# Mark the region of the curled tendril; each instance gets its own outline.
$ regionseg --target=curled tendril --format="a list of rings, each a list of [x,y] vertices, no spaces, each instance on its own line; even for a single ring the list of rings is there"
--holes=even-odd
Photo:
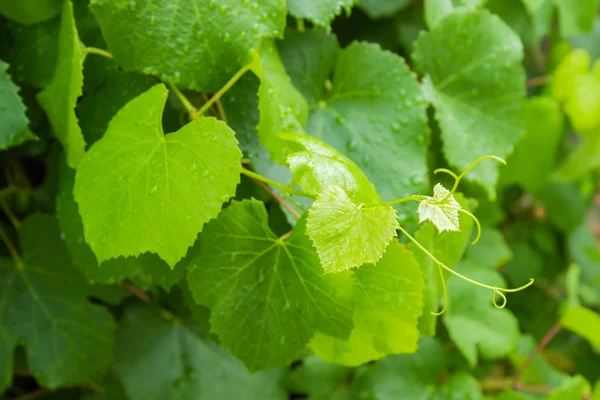
[[[507,302],[507,297],[500,291],[499,291],[497,287],[494,287],[494,289],[492,293],[492,302],[495,308],[500,309],[502,309],[506,306]],[[500,298],[501,296],[502,302],[499,306],[496,299],[496,298],[499,294]]]
[[[442,268],[438,263],[438,268],[440,276],[442,287],[443,288],[444,302],[441,311],[437,312],[431,312],[431,315],[435,316],[439,316],[443,314],[446,310],[448,302],[448,297],[447,288],[444,275],[443,272]]]
[[[472,245],[476,244],[479,240],[481,236],[481,231],[482,231],[480,223],[478,219],[470,212],[464,209],[456,207],[445,205],[446,208],[452,209],[464,214],[468,216],[475,222],[477,229],[477,234],[475,238],[472,242]]]

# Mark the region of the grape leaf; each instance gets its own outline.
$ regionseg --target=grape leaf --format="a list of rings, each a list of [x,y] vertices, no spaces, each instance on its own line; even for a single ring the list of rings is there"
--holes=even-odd
[[[506,264],[512,257],[512,252],[505,239],[502,233],[498,230],[487,227],[483,227],[480,239],[476,245],[467,247],[466,258],[471,264],[479,266],[485,266],[494,269]]]
[[[10,72],[16,81],[29,83],[39,88],[43,88],[49,84],[53,77],[56,64],[58,49],[58,43],[57,39],[60,31],[60,15],[47,21],[28,26],[14,23],[8,25],[9,31],[14,41],[13,45],[8,48],[6,58],[10,65]]]
[[[597,10],[598,3],[597,0],[581,0],[577,2],[573,2],[572,0],[553,0],[558,10],[559,16],[559,28],[560,32],[563,37],[575,35],[589,32],[592,28]]]
[[[566,158],[559,166],[555,172],[556,176],[561,179],[570,182],[579,180],[592,171],[600,168],[600,128],[594,132],[594,136],[590,135],[572,149]]]
[[[433,198],[421,201],[418,208],[419,222],[431,221],[436,227],[440,233],[446,231],[460,231],[458,211],[461,207],[449,190],[448,190],[438,183],[434,188],[434,194]]]
[[[287,4],[290,15],[291,15],[298,19],[305,19],[319,26],[327,28],[333,19],[344,11],[348,14],[353,6],[359,0],[288,0],[288,4]]]
[[[422,300],[423,282],[419,266],[411,252],[398,242],[393,241],[380,261],[375,265],[364,265],[354,273],[357,288],[355,292],[354,328],[348,340],[333,337],[325,333],[317,332],[309,346],[319,357],[330,363],[355,366],[378,359],[390,354],[409,353],[416,352],[418,338],[417,321],[422,312]]]
[[[62,0],[20,0],[18,1],[4,1],[0,2],[0,13],[8,18],[27,25],[34,24],[51,18],[59,13],[61,9]]]
[[[391,206],[354,204],[341,187],[333,185],[325,188],[319,195],[310,209],[307,221],[306,232],[316,249],[325,273],[333,273],[359,267],[364,264],[374,264],[380,259],[396,233],[399,226],[397,219],[396,212]]]
[[[560,321],[561,326],[581,336],[590,342],[596,349],[600,349],[600,316],[591,309],[583,307],[577,307],[573,308],[570,308],[562,317]]]
[[[376,19],[384,17],[391,16],[395,14],[399,11],[405,8],[410,4],[410,0],[361,0],[359,4],[359,8],[366,12],[369,17]]]
[[[471,367],[476,367],[478,352],[484,359],[496,359],[510,354],[516,346],[519,338],[519,331],[518,322],[514,315],[507,309],[495,309],[490,300],[490,290],[480,288],[455,276],[450,276],[447,281],[448,299],[447,309],[443,317],[448,333],[468,362]],[[463,262],[455,269],[460,273],[478,281],[494,286],[503,287],[505,283],[501,275],[496,271],[489,269],[483,269],[468,262]]]
[[[445,18],[430,32],[421,34],[415,44],[413,56],[417,70],[424,75],[423,88],[426,98],[434,104],[436,117],[441,127],[444,153],[449,163],[463,170],[474,160],[484,154],[493,154],[503,158],[512,152],[514,145],[522,135],[524,127],[522,113],[525,95],[525,75],[521,64],[523,48],[518,36],[497,17],[486,11],[452,13]],[[491,198],[495,197],[495,186],[498,176],[497,165],[489,161],[472,170],[469,175],[472,179],[482,184]]]
[[[584,377],[580,375],[576,375],[568,379],[559,387],[550,394],[547,399],[550,400],[571,400],[585,398],[584,396],[591,393],[591,388],[589,383]]]
[[[186,262],[190,269],[188,281],[195,300],[211,309],[211,319],[212,331],[218,335],[221,342],[233,355],[241,359],[250,371],[286,365],[295,359],[317,330],[346,339],[352,326],[350,303],[352,288],[352,277],[348,274],[324,276],[317,257],[305,234],[302,220],[297,224],[290,238],[278,239],[268,226],[266,210],[261,202],[253,200],[233,203],[220,214],[218,218],[207,225]]]
[[[348,399],[350,389],[346,387],[346,383],[351,373],[350,369],[346,367],[337,365],[329,364],[323,361],[316,356],[310,356],[302,361],[302,364],[288,372],[284,379],[284,384],[291,392],[306,395],[311,400],[341,400]]]
[[[331,185],[339,186],[352,201],[374,203],[381,201],[373,185],[364,174],[353,162],[333,148],[320,140],[307,135],[291,134],[281,134],[282,138],[299,144],[305,149],[291,153],[286,160],[294,176],[295,182],[306,192],[316,195]]]
[[[353,43],[336,56],[330,52],[338,52],[334,37],[314,30],[303,33],[288,31],[284,42],[280,43],[280,53],[294,84],[307,98],[311,111],[306,129],[308,133],[328,143],[352,160],[374,184],[381,196],[386,201],[424,191],[428,184],[426,158],[429,133],[427,126],[426,105],[415,76],[399,56],[383,50],[376,45],[364,43]],[[333,82],[328,82],[327,78],[333,71]],[[302,63],[304,59],[314,60],[309,63]]]
[[[100,266],[90,246],[85,242],[83,224],[80,217],[77,204],[73,196],[73,189],[75,177],[75,171],[67,167],[66,162],[61,162],[59,168],[59,192],[56,199],[57,214],[62,236],[66,244],[72,259],[72,263],[79,268],[90,283],[112,283],[119,282],[125,278],[143,274],[147,274],[155,285],[159,285],[167,290],[184,277],[185,270],[181,265],[177,265],[172,271],[166,263],[154,254],[146,253],[136,258],[130,257],[105,260]]]
[[[483,4],[487,2],[487,0],[428,0],[425,4],[425,19],[429,28],[432,29],[443,19],[447,16],[455,12],[460,12],[473,10],[479,7]]]
[[[29,140],[37,138],[28,128],[29,120],[25,113],[26,109],[18,93],[19,88],[13,83],[7,72],[8,65],[0,60],[0,105],[0,120],[3,124],[0,128],[0,150],[19,145]]]
[[[454,267],[461,259],[469,243],[473,226],[473,220],[464,214],[460,214],[459,219],[461,230],[457,232],[438,232],[432,223],[425,223],[415,234],[415,238],[420,244],[440,261],[449,267]],[[409,248],[414,254],[423,274],[424,282],[424,306],[423,313],[419,319],[419,330],[422,335],[434,336],[438,317],[431,312],[437,312],[442,294],[442,290],[438,266],[413,243],[409,243]],[[460,193],[456,197],[462,208],[468,209],[468,202]]]
[[[439,400],[461,400],[465,399],[474,400],[483,400],[485,399],[478,381],[473,376],[463,372],[454,375],[438,389],[439,390],[434,399]]]
[[[62,386],[85,384],[105,373],[110,365],[114,343],[113,333],[116,327],[108,311],[87,301],[87,286],[77,269],[71,266],[68,253],[59,231],[55,218],[51,215],[35,214],[23,220],[19,232],[23,254],[21,260],[0,259],[0,343],[0,354],[3,360],[0,364],[0,392],[9,384],[12,374],[12,355],[14,346],[25,344],[30,372],[41,385],[52,389]]]
[[[205,223],[219,213],[222,204],[232,196],[238,183],[241,154],[233,133],[223,122],[207,117],[198,118],[177,131],[165,137],[162,129],[161,118],[168,92],[164,85],[159,84],[127,103],[111,121],[104,137],[93,145],[77,170],[74,193],[83,221],[85,238],[100,262],[120,256],[135,256],[148,251],[158,254],[172,268],[192,244]]]
[[[58,40],[58,49],[57,62],[54,76],[49,84],[37,97],[40,104],[47,114],[54,133],[64,147],[69,167],[76,168],[85,154],[85,143],[77,119],[75,112],[77,100],[82,93],[83,79],[83,55],[75,24],[73,13],[73,7],[70,0],[65,0],[61,16],[61,23]]]
[[[114,370],[123,383],[130,400],[159,400],[190,399],[201,400],[224,399],[251,399],[283,400],[288,397],[278,383],[282,372],[276,369],[250,375],[240,361],[230,355],[226,351],[202,337],[196,326],[188,321],[168,320],[161,317],[160,310],[152,306],[139,304],[127,309],[117,337],[116,356]]]
[[[293,86],[280,59],[277,49],[273,41],[265,41],[262,45],[259,57],[255,62],[254,71],[260,78],[261,82],[258,93],[259,99],[260,120],[257,129],[261,142],[267,149],[273,160],[282,163],[291,150],[290,143],[280,138],[279,134],[287,132],[298,133],[303,133],[307,118],[308,110],[306,101],[298,91]]]
[[[529,100],[525,106],[526,128],[524,137],[516,144],[514,152],[508,157],[506,167],[501,169],[501,181],[505,183],[517,183],[529,191],[534,191],[544,185],[553,169],[564,128],[564,117],[556,101],[548,97],[537,97]]]
[[[257,47],[262,38],[281,36],[285,25],[286,6],[284,0],[237,0],[207,1],[185,0],[175,3],[169,0],[148,1],[110,0],[92,0],[91,7],[100,25],[109,49],[119,64],[127,70],[135,70],[154,75],[183,87],[200,91],[216,91],[240,68],[250,61],[249,50]]]

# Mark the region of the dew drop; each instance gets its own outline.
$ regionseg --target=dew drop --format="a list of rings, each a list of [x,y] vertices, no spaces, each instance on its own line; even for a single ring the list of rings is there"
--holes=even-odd
[[[209,172],[208,170],[204,170],[202,173],[202,177],[207,178],[209,176]]]
[[[263,269],[260,269],[259,271],[258,282],[261,283],[266,279],[266,277]]]
[[[157,192],[158,188],[155,184],[154,186],[149,189],[149,194],[155,194]]]
[[[352,151],[355,149],[357,144],[355,139],[352,139],[347,142],[347,150]]]

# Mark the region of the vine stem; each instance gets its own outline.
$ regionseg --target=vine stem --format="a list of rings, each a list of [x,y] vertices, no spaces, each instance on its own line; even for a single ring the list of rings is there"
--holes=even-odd
[[[48,389],[44,388],[39,388],[34,391],[21,396],[14,399],[15,400],[32,400],[46,395],[51,393]]]
[[[260,181],[265,183],[276,187],[282,190],[287,194],[291,194],[305,197],[315,199],[315,196],[310,194],[292,189],[286,185],[266,177],[242,167],[241,169],[241,173],[255,180]]]
[[[16,248],[4,230],[2,226],[0,226],[0,238],[5,245],[8,250],[8,251],[13,259],[17,265],[22,265],[22,261],[20,257]]]
[[[525,362],[521,366],[515,375],[513,382],[515,389],[520,383],[520,377],[533,361],[536,356],[546,347],[559,332],[562,328],[560,324],[556,323],[558,324],[553,325],[550,329],[545,335],[539,342],[535,348],[529,355]]]
[[[555,388],[539,385],[521,384],[517,387],[514,383],[512,377],[502,378],[489,378],[478,382],[482,390],[487,391],[497,391],[513,389],[533,393],[544,394],[548,394],[553,392]]]
[[[142,301],[147,303],[151,301],[151,297],[146,293],[134,285],[129,282],[125,281],[122,285],[124,289],[131,293],[135,296]]]
[[[430,199],[430,197],[422,195],[412,195],[410,196],[409,196],[393,200],[383,203],[384,206],[389,206],[409,201],[420,201]]]
[[[476,286],[492,290],[493,294],[492,299],[493,303],[496,308],[503,308],[506,304],[507,300],[504,293],[512,293],[520,291],[532,285],[534,282],[533,278],[526,284],[520,287],[512,289],[502,288],[481,283],[459,273],[453,269],[448,267],[434,256],[414,238],[403,228],[399,225],[398,229],[405,235],[439,267],[444,269],[454,275]],[[445,299],[445,303],[441,313],[431,313],[434,315],[439,315],[445,311],[447,304],[447,295],[446,290],[444,287]],[[502,302],[499,306],[495,297],[499,295],[502,299]],[[445,287],[445,281],[442,279],[443,286]]]
[[[273,190],[270,186],[263,182],[258,180],[254,180],[255,182],[265,190],[278,202],[290,212],[297,220],[301,218],[301,215],[287,202]]]
[[[197,112],[197,110],[191,103],[188,99],[181,91],[177,86],[171,83],[168,83],[169,88],[173,91],[188,113],[191,120],[192,119],[196,118],[194,116]]]
[[[1,196],[0,199],[0,206],[13,226],[18,229],[20,227],[20,223],[18,219],[12,211],[7,205],[3,198]]]
[[[85,53],[90,54],[94,54],[102,56],[109,59],[114,59],[113,55],[109,52],[105,50],[93,47],[85,47],[84,52]]]
[[[547,74],[542,76],[534,77],[527,80],[526,83],[526,87],[528,88],[532,88],[546,85],[550,80],[550,78]]]
[[[226,93],[247,71],[251,69],[252,63],[249,63],[236,72],[234,76],[216,93],[198,110],[191,115],[190,116],[193,120],[201,116],[209,110],[213,103],[220,99],[222,95]]]

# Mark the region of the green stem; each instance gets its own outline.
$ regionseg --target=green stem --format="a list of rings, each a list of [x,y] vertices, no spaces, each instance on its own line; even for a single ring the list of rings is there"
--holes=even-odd
[[[315,196],[301,191],[297,191],[290,188],[284,184],[263,176],[254,172],[249,170],[242,167],[241,169],[241,173],[255,180],[263,182],[281,189],[284,193],[289,194],[301,196],[314,199]]]
[[[480,157],[474,161],[456,178],[455,177],[455,182],[453,187],[450,192],[451,194],[455,192],[457,188],[459,183],[465,175],[479,163],[485,159],[493,159],[499,162],[504,165],[506,165],[506,161],[501,158],[494,155],[485,155]]]
[[[15,262],[18,266],[22,265],[22,261],[20,257],[16,248],[2,227],[1,225],[0,228],[0,238],[5,245],[8,250],[9,253]]]
[[[0,197],[0,206],[13,226],[17,229],[20,227],[20,223],[18,219],[12,211],[8,206],[2,197]]]
[[[399,230],[405,235],[422,251],[435,263],[442,268],[454,275],[476,286],[492,290],[493,294],[493,303],[496,308],[503,308],[506,304],[506,297],[503,293],[514,293],[525,289],[534,283],[534,279],[530,277],[530,281],[526,284],[520,287],[513,289],[499,288],[496,286],[487,285],[467,277],[448,267],[440,261],[434,256],[414,238],[404,229],[399,225]],[[503,303],[500,305],[497,304],[496,299],[497,294],[503,299]],[[443,310],[445,310],[446,306],[445,304]]]
[[[90,54],[96,54],[104,57],[109,59],[113,59],[113,55],[109,52],[105,50],[93,47],[85,47],[84,52]]]
[[[186,97],[177,86],[171,83],[168,83],[169,87],[176,95],[188,113],[191,119],[192,119],[196,118],[194,116],[197,112],[197,110]]]
[[[429,199],[429,197],[428,196],[418,195],[412,195],[410,196],[401,198],[393,200],[383,203],[383,205],[388,206],[405,202],[410,201],[420,201]]]
[[[475,223],[477,227],[477,233],[476,237],[471,244],[476,244],[479,240],[481,236],[481,226],[479,221],[473,214],[466,210],[458,207],[448,206],[450,205],[444,205],[444,207],[454,210],[458,212],[463,213],[471,218]]]
[[[192,117],[194,119],[202,115],[207,112],[212,105],[214,103],[218,100],[251,68],[252,63],[249,63],[240,69],[218,92],[214,94],[212,98],[208,101],[197,111],[196,111]]]

